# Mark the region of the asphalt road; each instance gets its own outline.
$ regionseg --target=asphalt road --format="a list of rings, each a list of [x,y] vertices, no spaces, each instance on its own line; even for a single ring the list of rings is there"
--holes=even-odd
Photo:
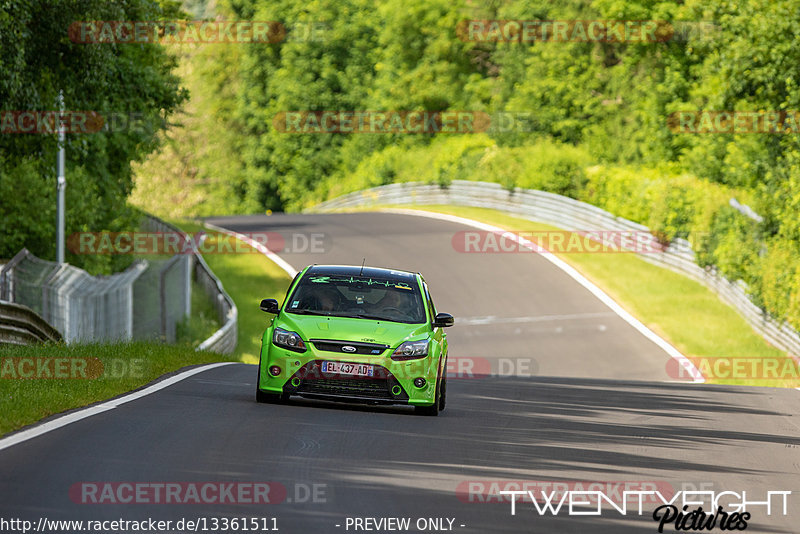
[[[0,519],[191,519],[199,517],[275,517],[281,532],[364,532],[347,526],[348,518],[410,517],[412,533],[419,518],[450,518],[453,531],[469,533],[520,532],[658,532],[649,503],[640,517],[633,502],[624,516],[607,507],[601,516],[540,515],[526,503],[512,517],[509,503],[481,503],[480,483],[489,489],[491,481],[600,481],[603,492],[612,493],[625,481],[634,489],[658,488],[745,492],[749,501],[763,500],[769,491],[790,490],[787,516],[776,505],[768,517],[764,506],[753,506],[748,532],[797,532],[800,515],[800,428],[796,419],[799,391],[671,383],[665,371],[667,355],[562,272],[535,254],[461,254],[451,248],[452,233],[464,229],[452,223],[399,214],[351,214],[224,218],[212,222],[240,232],[325,233],[326,252],[281,254],[297,269],[311,263],[360,263],[420,271],[426,277],[439,310],[453,313],[458,325],[448,330],[451,357],[488,362],[497,376],[449,381],[447,410],[438,418],[418,417],[401,408],[377,409],[298,401],[284,407],[254,403],[255,366],[231,365],[203,372],[158,392],[0,452]],[[83,482],[268,482],[274,482],[273,497],[286,487],[287,495],[273,504],[79,504],[70,498],[70,489]],[[253,313],[263,295],[253,288]]]

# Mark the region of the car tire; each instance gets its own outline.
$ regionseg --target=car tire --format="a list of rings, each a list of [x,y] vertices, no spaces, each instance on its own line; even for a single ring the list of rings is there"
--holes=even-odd
[[[264,392],[260,390],[256,390],[256,401],[259,403],[264,403],[279,404],[282,400],[282,396],[279,394]]]
[[[447,378],[445,375],[442,379],[442,382],[440,388],[439,410],[440,412],[445,410],[446,402],[446,394]]]

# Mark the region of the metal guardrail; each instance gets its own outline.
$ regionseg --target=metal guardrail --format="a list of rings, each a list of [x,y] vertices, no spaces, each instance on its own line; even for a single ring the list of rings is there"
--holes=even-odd
[[[50,341],[59,342],[63,340],[61,334],[41,317],[32,310],[26,306],[0,300],[0,344],[19,344],[24,345]]]
[[[198,255],[196,259],[195,270],[196,279],[205,290],[207,295],[212,299],[220,322],[223,326],[198,346],[196,350],[206,350],[226,354],[234,353],[237,345],[238,328],[237,324],[238,312],[236,305],[230,297],[224,290],[222,284],[207,265],[204,259]]]
[[[223,326],[199,345],[195,350],[204,350],[226,354],[234,353],[237,343],[238,329],[237,325],[238,317],[238,310],[232,299],[225,291],[221,282],[216,276],[199,253],[195,251],[190,255],[193,259],[192,271],[195,279],[202,288],[214,306],[219,323]],[[182,235],[186,241],[190,239],[188,235],[173,225],[146,213],[145,218],[148,229],[155,232],[172,233],[177,233]]]
[[[62,264],[40,259],[24,248],[0,270],[0,300],[22,304],[30,308],[61,333],[66,342],[132,339],[137,328],[132,292],[143,273],[150,269],[147,261],[136,261],[125,271],[109,276],[92,276],[85,271],[69,264]]]
[[[109,276],[92,276],[75,266],[42,260],[24,249],[0,269],[0,300],[26,305],[37,314],[69,343],[79,341],[104,341],[157,338],[169,342],[175,342],[177,326],[191,311],[192,278],[196,279],[214,306],[221,328],[200,344],[197,349],[231,354],[236,348],[238,312],[235,305],[205,261],[195,250],[169,257],[135,261],[126,271]],[[178,228],[147,214],[143,226],[146,231],[179,234],[188,242],[188,236]],[[27,338],[12,328],[7,334],[21,341]]]
[[[510,191],[495,183],[463,181],[457,180],[446,186],[418,183],[396,183],[349,194],[321,203],[313,211],[328,211],[346,208],[393,204],[447,204],[491,208],[568,230],[606,230],[650,232],[646,226],[614,215],[595,206],[566,197],[541,191],[516,188]],[[722,277],[714,267],[704,268],[697,265],[694,253],[688,241],[679,238],[672,241],[667,249],[661,253],[649,252],[636,255],[647,261],[688,276],[713,290],[724,301],[736,309],[751,326],[770,343],[796,357],[800,357],[800,334],[785,322],[778,322],[750,300],[747,294],[747,285],[741,281],[734,282]]]

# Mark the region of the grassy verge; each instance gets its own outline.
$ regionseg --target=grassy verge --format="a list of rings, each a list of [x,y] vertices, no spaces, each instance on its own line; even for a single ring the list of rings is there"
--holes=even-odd
[[[191,315],[176,325],[176,344],[192,347],[196,347],[211,336],[222,326],[217,317],[215,308],[206,295],[201,285],[193,280],[191,288]]]
[[[0,436],[52,415],[111,398],[140,387],[165,374],[185,366],[225,361],[258,362],[261,336],[269,317],[257,308],[261,298],[275,297],[281,300],[290,282],[286,273],[261,254],[255,252],[242,254],[211,254],[203,256],[239,309],[238,342],[235,354],[227,356],[209,352],[196,352],[193,348],[199,340],[207,339],[219,326],[213,308],[199,287],[193,286],[192,317],[180,324],[178,343],[174,345],[151,342],[100,344],[48,344],[33,346],[0,346]],[[194,233],[202,229],[197,223],[176,221],[183,230]],[[63,372],[71,378],[61,378]]]
[[[279,267],[263,255],[243,244],[240,248],[249,252],[241,253],[231,253],[205,254],[204,258],[211,269],[222,282],[225,290],[234,301],[238,309],[238,338],[235,356],[245,363],[257,363],[260,352],[261,337],[268,322],[271,317],[258,309],[261,298],[276,298],[281,302],[291,281],[287,274]],[[171,221],[186,232],[194,234],[204,228],[196,222],[183,220]],[[215,239],[213,232],[208,232],[211,240]],[[208,249],[219,249],[210,243]]]
[[[748,325],[735,309],[721,301],[713,291],[681,274],[650,264],[633,254],[625,253],[570,253],[557,255],[580,272],[641,321],[696,363],[707,377],[712,375],[715,358],[738,359],[742,367],[719,367],[719,374],[730,377],[725,379],[716,378],[707,380],[714,383],[779,387],[800,387],[798,366],[785,352],[770,345]],[[456,206],[437,205],[433,206],[390,206],[438,212],[469,218],[513,231],[536,231],[559,230],[554,227],[516,217],[491,209]],[[760,378],[763,365],[767,361],[776,365],[781,379]],[[752,378],[754,364],[759,378]]]
[[[107,399],[140,387],[164,374],[185,366],[223,361],[232,361],[236,359],[209,352],[196,352],[190,347],[161,344],[156,342],[134,342],[107,344],[48,344],[32,346],[0,346],[0,435],[33,423],[45,417]],[[32,373],[33,377],[24,377]]]

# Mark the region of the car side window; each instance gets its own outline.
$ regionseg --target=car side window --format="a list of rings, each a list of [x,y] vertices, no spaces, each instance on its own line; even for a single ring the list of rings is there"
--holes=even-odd
[[[435,320],[436,314],[436,309],[433,301],[430,295],[427,284],[423,281],[423,286],[430,316],[431,321]]]
[[[302,272],[302,271],[297,273],[294,277],[287,290],[286,294],[284,298],[284,303],[288,301],[289,295],[289,294]]]

